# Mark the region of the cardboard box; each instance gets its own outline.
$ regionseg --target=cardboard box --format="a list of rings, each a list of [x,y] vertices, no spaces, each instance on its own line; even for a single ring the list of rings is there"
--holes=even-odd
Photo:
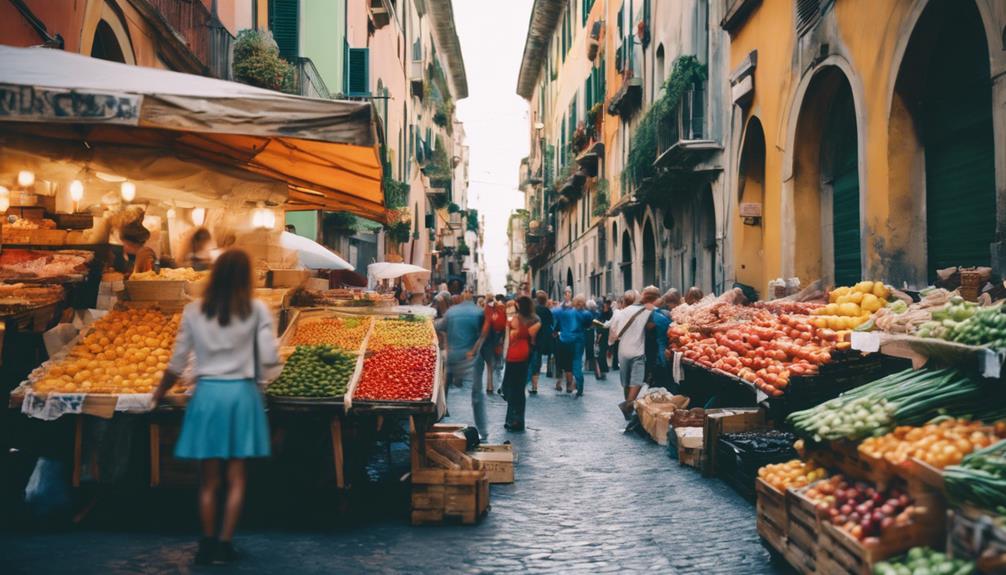
[[[685,427],[683,428],[675,428],[675,432],[679,449],[703,449],[703,442],[704,432],[702,428],[694,427]]]
[[[309,270],[291,269],[271,269],[268,273],[267,285],[273,289],[280,288],[297,288],[303,284],[312,277],[313,273]]]
[[[515,482],[515,465],[517,457],[512,444],[494,445],[483,444],[476,447],[475,451],[469,455],[482,463],[482,468],[486,470],[488,479],[490,484],[511,483]]]

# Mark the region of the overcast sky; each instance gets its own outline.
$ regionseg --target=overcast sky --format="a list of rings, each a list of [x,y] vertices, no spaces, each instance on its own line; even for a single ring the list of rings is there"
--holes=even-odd
[[[464,122],[470,153],[469,205],[476,207],[485,219],[484,254],[493,292],[502,292],[506,280],[507,266],[507,247],[506,224],[511,211],[524,206],[523,194],[518,191],[519,161],[528,154],[528,129],[527,102],[516,94],[516,85],[531,8],[532,0],[507,0],[503,3],[494,3],[483,0],[453,0],[454,14],[463,54],[470,96],[457,104],[458,117]]]

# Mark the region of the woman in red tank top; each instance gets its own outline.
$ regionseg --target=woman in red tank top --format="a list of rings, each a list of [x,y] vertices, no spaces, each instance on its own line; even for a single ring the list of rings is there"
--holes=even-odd
[[[527,296],[521,296],[516,299],[517,312],[508,324],[508,347],[506,355],[506,364],[502,386],[505,400],[508,404],[505,427],[508,431],[523,431],[525,426],[525,413],[527,373],[532,346],[536,335],[542,326],[534,311],[532,300]]]

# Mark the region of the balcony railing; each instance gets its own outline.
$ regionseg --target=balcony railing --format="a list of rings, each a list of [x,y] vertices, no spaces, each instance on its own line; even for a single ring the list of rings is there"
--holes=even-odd
[[[720,145],[709,137],[705,106],[705,92],[703,86],[698,85],[683,94],[675,110],[668,114],[658,126],[657,138],[658,156],[655,165],[669,167],[694,161],[697,153],[720,149]]]
[[[209,74],[216,77],[226,78],[230,76],[230,44],[233,38],[229,32],[200,0],[131,0],[148,18],[156,11],[155,19],[170,27],[172,32],[204,69]]]
[[[311,59],[302,57],[298,59],[295,66],[294,75],[295,84],[297,88],[297,93],[302,96],[327,99],[331,98],[331,94]]]

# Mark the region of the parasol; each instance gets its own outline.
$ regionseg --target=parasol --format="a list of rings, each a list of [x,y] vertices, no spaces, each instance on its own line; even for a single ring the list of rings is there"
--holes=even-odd
[[[280,237],[280,243],[283,248],[296,252],[301,266],[311,269],[342,270],[355,270],[352,265],[327,248],[308,238],[284,231]]]

